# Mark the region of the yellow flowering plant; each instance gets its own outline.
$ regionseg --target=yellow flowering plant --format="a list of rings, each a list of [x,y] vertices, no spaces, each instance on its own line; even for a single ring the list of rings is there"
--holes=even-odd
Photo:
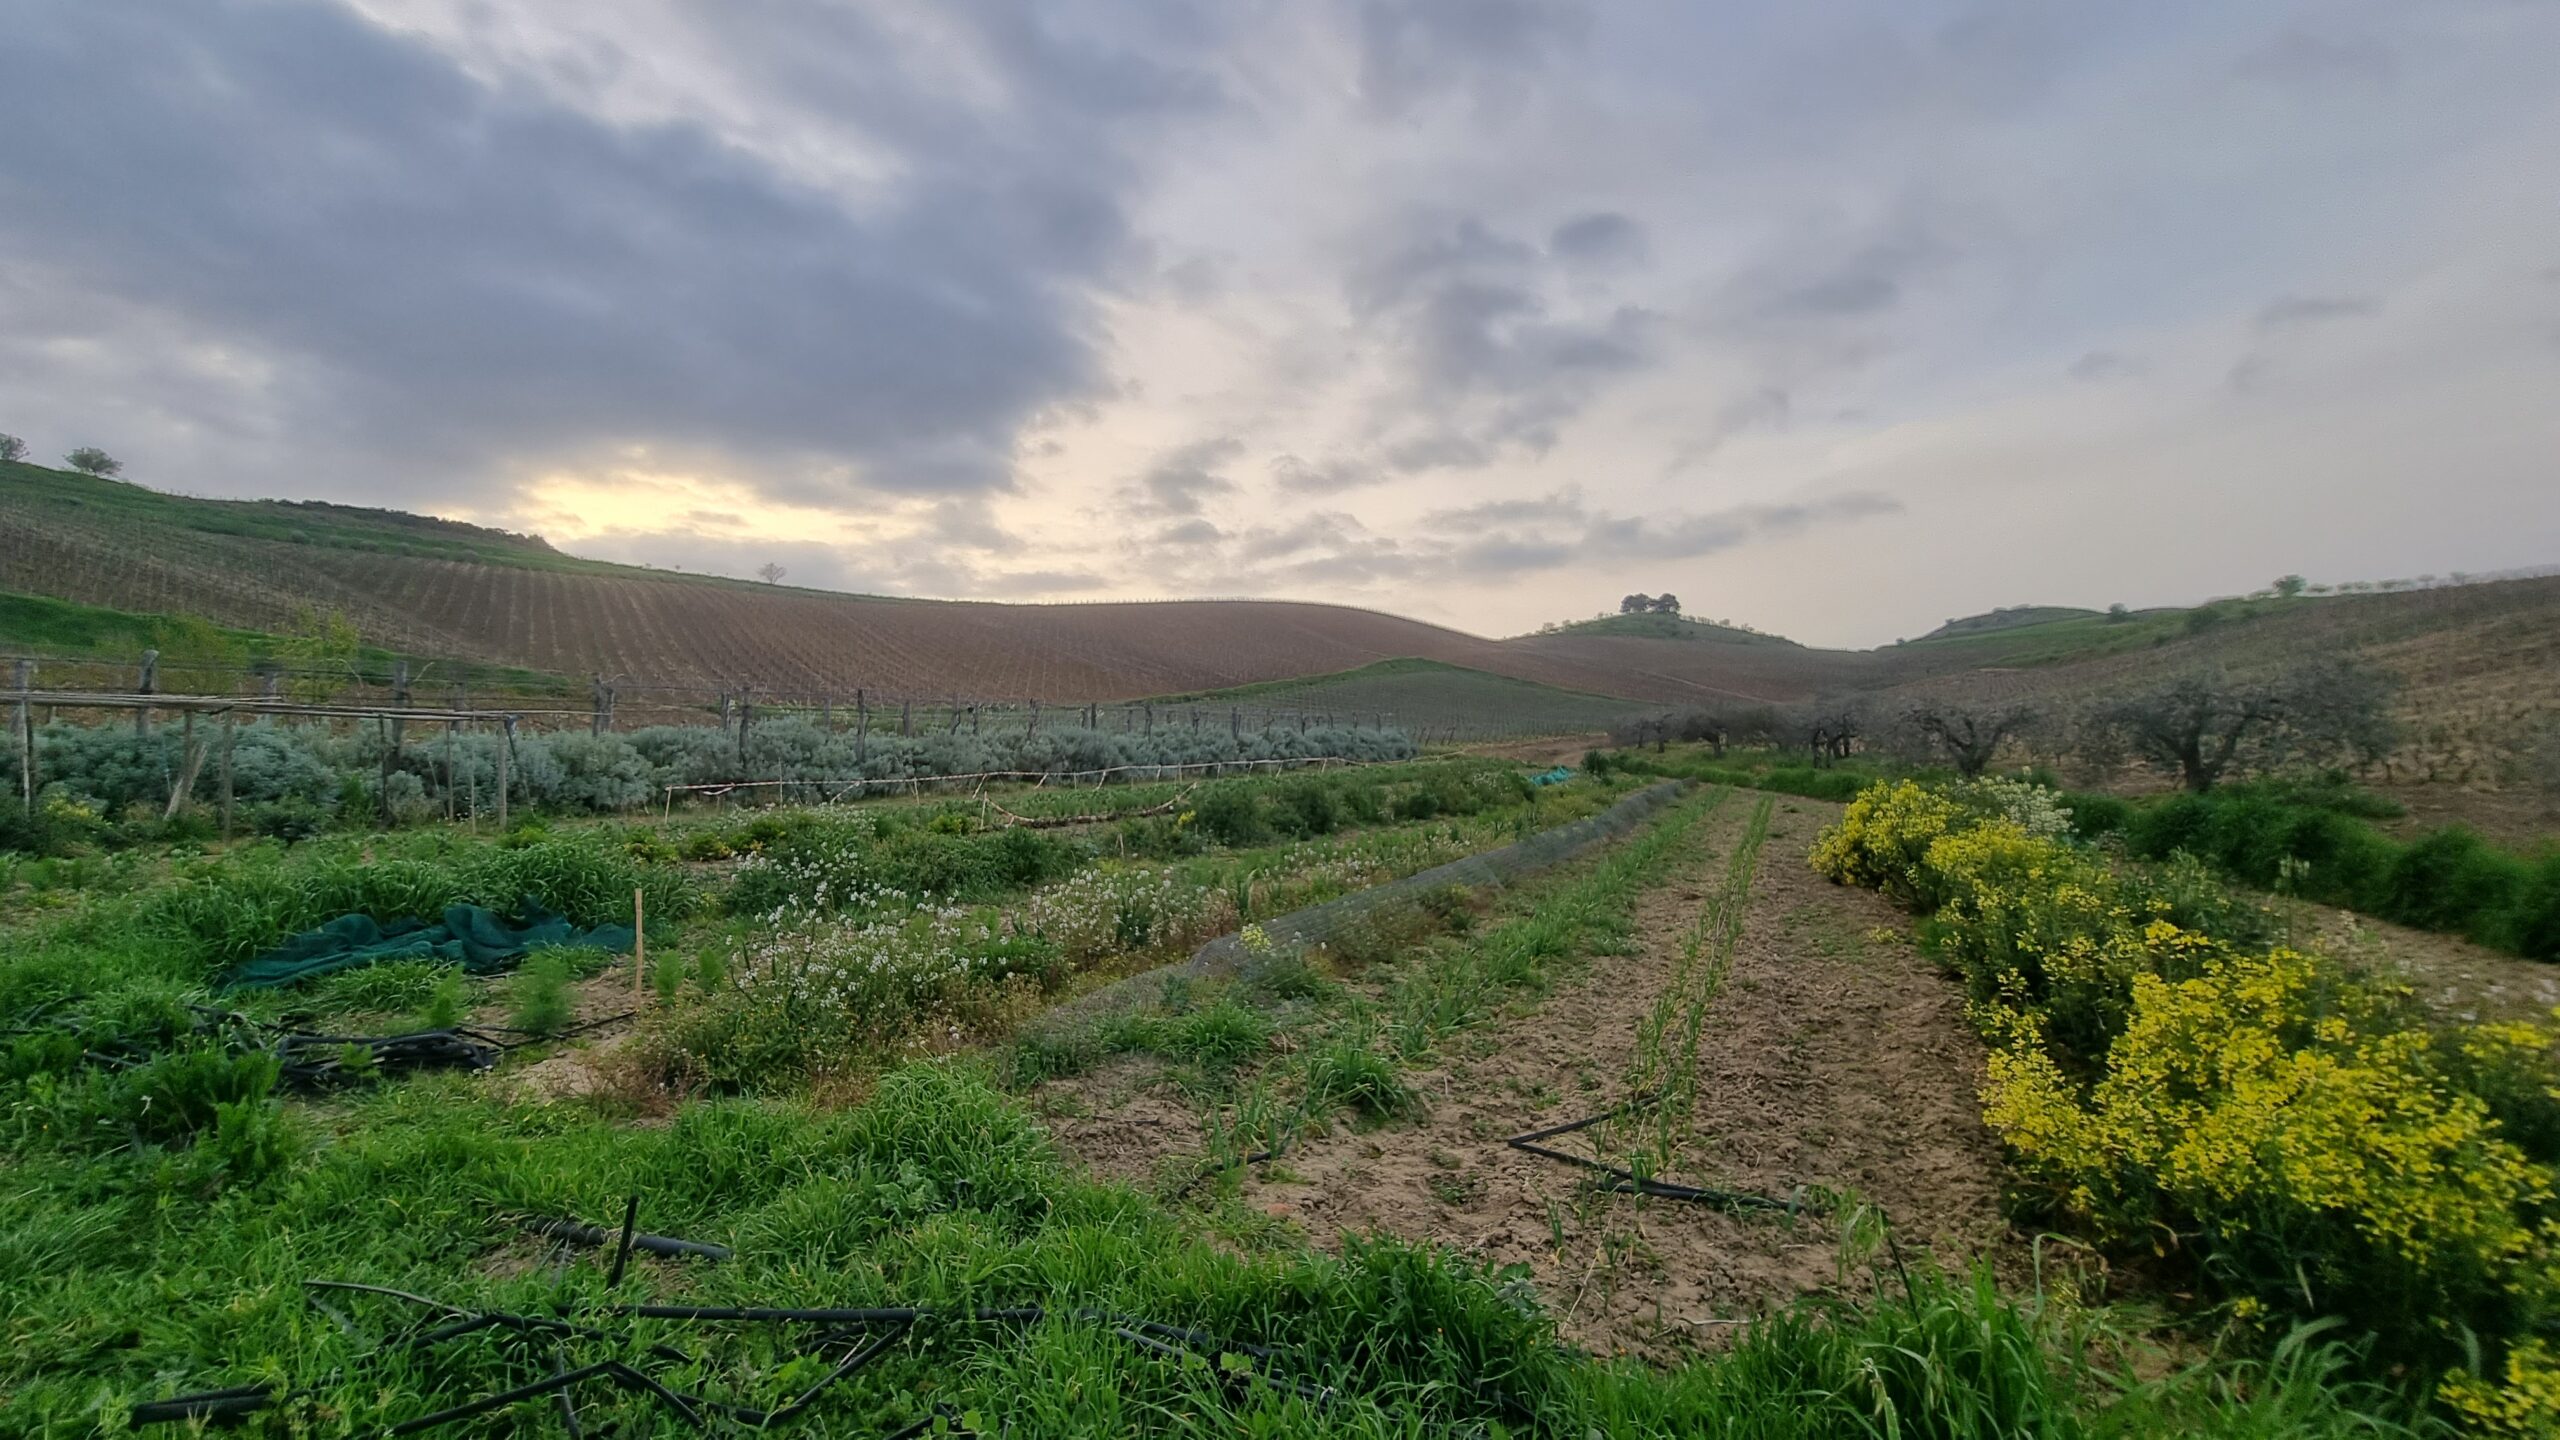
[[[1814,847],[1814,868],[1841,882],[1875,887],[1924,912],[1923,940],[1966,983],[1974,1019],[1990,1043],[1983,1096],[1986,1118],[2052,1205],[2115,1244],[2195,1265],[2203,1279],[2253,1312],[2345,1317],[2376,1338],[2378,1357],[2440,1369],[2481,1351],[2444,1383],[2446,1405],[2493,1432],[2560,1434],[2560,1365],[2535,1335],[2560,1320],[2560,1050],[2550,1027],[2528,1024],[2445,1026],[2430,1022],[2404,987],[2268,941],[2266,917],[2187,864],[2132,871],[2016,820],[2014,803],[1993,808],[1906,782],[1869,787]]]

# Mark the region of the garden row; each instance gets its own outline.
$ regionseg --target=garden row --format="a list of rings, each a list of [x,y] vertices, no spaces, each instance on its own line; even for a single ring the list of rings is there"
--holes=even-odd
[[[779,782],[756,792],[762,800],[826,799],[859,787],[844,783],[1011,771],[1053,775],[1110,771],[1115,781],[1161,778],[1164,767],[1321,758],[1368,762],[1411,758],[1417,749],[1402,731],[1345,727],[1230,733],[1222,728],[1110,733],[1068,727],[1009,734],[857,735],[793,717],[768,720],[738,732],[703,726],[661,726],[624,733],[414,733],[395,750],[383,731],[255,721],[210,744],[225,751],[232,795],[252,831],[294,840],[329,828],[489,813],[498,807],[500,747],[507,746],[507,796],[514,807],[571,814],[613,814],[663,802],[668,786]],[[124,726],[39,725],[36,764],[43,804],[32,817],[0,806],[0,849],[56,854],[84,845],[199,836],[212,822],[200,811],[163,826],[173,794],[200,807],[217,803],[225,763],[200,751],[191,766],[185,737],[170,726],[142,735]]]
[[[125,876],[137,893],[64,894],[66,910],[23,923],[0,943],[0,1020],[23,1028],[0,1062],[18,1140],[72,1145],[181,1144],[199,1132],[266,1124],[274,1067],[203,1031],[206,1003],[263,1017],[362,1010],[393,1029],[451,1024],[451,980],[434,961],[402,961],[287,992],[219,993],[224,973],[291,936],[352,913],[385,922],[436,917],[453,905],[557,910],[576,926],[631,922],[634,890],[644,892],[664,1005],[642,1047],[665,1079],[740,1087],[791,1082],[817,1069],[876,1065],[936,1028],[983,1035],[1092,970],[1164,956],[1250,919],[1427,867],[1606,804],[1606,786],[1540,791],[1497,762],[1454,761],[1210,783],[1188,792],[1196,808],[1065,831],[987,827],[975,808],[952,803],[780,812],[677,828],[609,825],[558,837],[523,831],[493,845],[448,830],[286,847],[259,844]],[[724,872],[682,863],[686,854],[744,857]],[[94,1068],[99,1054],[143,1057],[139,1064]],[[264,1164],[256,1148],[207,1163]],[[557,987],[557,964],[542,964],[529,981]]]
[[[2230,894],[2192,857],[2156,869],[2117,863],[2073,838],[2073,817],[2049,790],[2002,780],[1929,787],[1908,781],[1870,788],[1815,848],[1813,864],[1834,880],[1878,888],[1926,916],[1923,938],[1966,983],[1975,1020],[1992,1045],[1985,1114],[2051,1207],[2126,1255],[2169,1266],[2241,1319],[2341,1320],[2368,1345],[2371,1364],[2438,1379],[2442,1402],[2490,1431],[2545,1434],[2560,1417],[2560,1372],[2546,1338],[2560,1321],[2560,1226],[2551,1210],[2560,1169],[2560,1061],[2544,1026],[2443,1024],[2424,1013],[2401,983],[2278,943],[2274,920]]]

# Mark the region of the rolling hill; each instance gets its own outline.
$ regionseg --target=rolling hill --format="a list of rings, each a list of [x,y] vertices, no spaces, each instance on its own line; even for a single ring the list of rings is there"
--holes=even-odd
[[[2312,654],[2364,656],[2401,674],[2413,729],[2433,748],[2415,770],[2441,778],[2477,777],[2499,741],[2560,702],[2560,575],[2388,593],[2237,601],[2110,615],[2062,606],[2020,606],[1951,622],[1919,640],[1870,651],[1824,650],[1762,633],[1664,615],[1608,616],[1501,641],[1356,607],[1289,600],[1020,605],[855,595],[610,564],[564,554],[536,537],[401,512],[301,502],[200,500],[41,467],[0,463],[0,591],[36,598],[0,604],[0,644],[25,652],[130,654],[144,644],[200,647],[237,661],[276,650],[275,636],[315,609],[352,620],[373,657],[434,659],[438,678],[577,694],[591,674],[617,679],[634,699],[655,687],[666,704],[699,706],[712,689],[750,685],[767,698],[900,697],[1087,704],[1182,696],[1311,709],[1505,717],[1495,730],[1591,728],[1632,709],[1793,702],[1844,692],[1956,693],[2063,703],[2200,662],[2247,670]]]

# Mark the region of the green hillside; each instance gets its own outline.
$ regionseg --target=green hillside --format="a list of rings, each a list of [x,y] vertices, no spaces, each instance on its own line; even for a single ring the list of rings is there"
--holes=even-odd
[[[1606,615],[1556,626],[1543,634],[1593,635],[1786,646],[1801,648],[1797,641],[1744,628],[1658,612]]]

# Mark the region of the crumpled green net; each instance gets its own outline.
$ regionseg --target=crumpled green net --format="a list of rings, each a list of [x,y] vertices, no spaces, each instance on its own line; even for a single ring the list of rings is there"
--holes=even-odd
[[[528,953],[544,948],[578,947],[620,952],[632,948],[635,936],[631,926],[608,924],[580,931],[563,916],[527,898],[511,917],[475,904],[448,905],[439,923],[406,918],[383,923],[364,913],[346,914],[243,963],[221,978],[226,987],[272,988],[387,960],[416,958],[452,961],[473,975],[488,974],[511,968]]]

